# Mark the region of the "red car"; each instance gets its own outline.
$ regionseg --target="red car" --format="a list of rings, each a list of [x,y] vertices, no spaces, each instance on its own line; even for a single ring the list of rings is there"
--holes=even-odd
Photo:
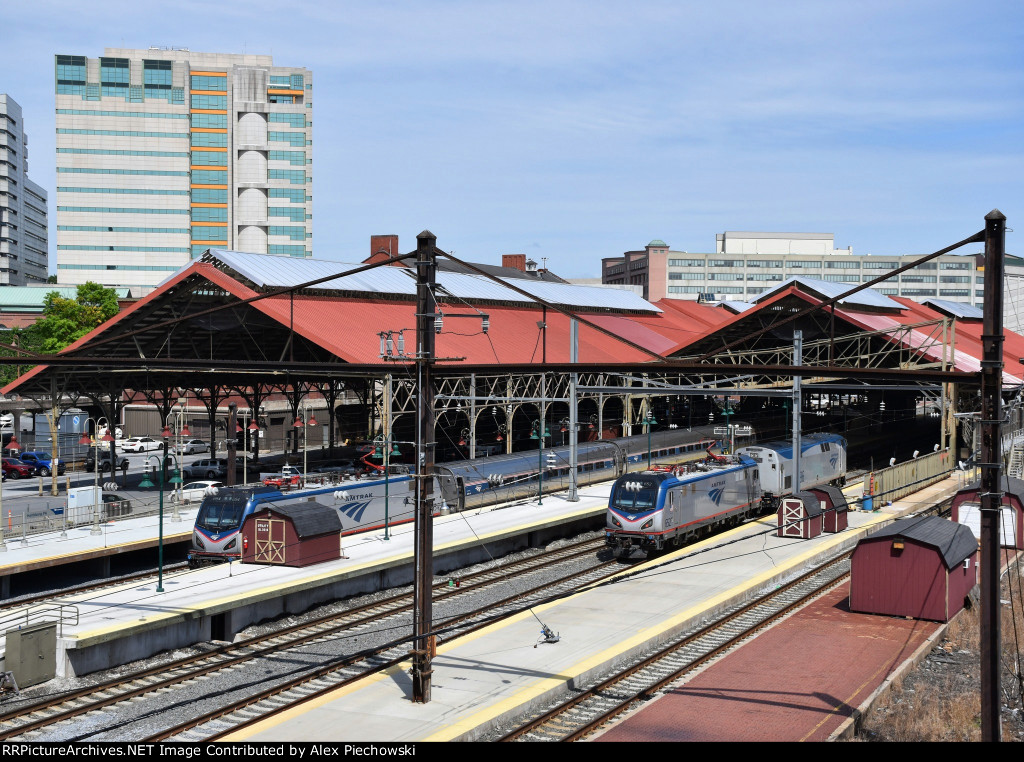
[[[35,470],[32,466],[12,458],[2,458],[2,472],[4,478],[18,479],[19,478],[32,476]]]

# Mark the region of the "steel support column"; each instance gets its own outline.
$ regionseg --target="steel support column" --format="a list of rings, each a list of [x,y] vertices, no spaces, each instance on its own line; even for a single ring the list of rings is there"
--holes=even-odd
[[[433,578],[432,539],[433,477],[435,453],[434,430],[435,413],[431,371],[435,356],[436,276],[436,237],[427,230],[417,236],[416,266],[417,270],[416,359],[418,373],[416,509],[414,531],[415,562],[413,632],[412,701],[426,703],[431,699],[432,656],[434,640],[430,633],[432,626],[432,584]]]
[[[1006,218],[1000,211],[994,210],[985,216],[985,270],[984,274],[983,357],[981,364],[981,525],[980,529],[981,585],[981,719],[982,741],[1000,741],[1000,573],[1001,553],[999,535],[1000,506],[1002,501],[1000,482],[1002,467],[1001,447],[1003,346],[1003,279]]]

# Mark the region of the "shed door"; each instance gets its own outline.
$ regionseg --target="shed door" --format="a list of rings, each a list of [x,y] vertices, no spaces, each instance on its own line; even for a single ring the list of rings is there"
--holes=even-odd
[[[784,526],[782,536],[785,537],[803,537],[803,521],[807,518],[805,513],[803,504],[801,500],[783,500],[782,507],[782,518]]]
[[[1016,528],[1016,516],[1013,508],[1005,506],[1000,509],[1000,546],[1017,548]],[[972,502],[964,502],[959,507],[959,523],[968,526],[972,531],[976,538],[980,539],[980,520],[981,516],[980,503]]]
[[[285,521],[280,519],[260,519],[256,521],[255,544],[255,554],[254,561],[258,563],[285,564],[286,532]]]

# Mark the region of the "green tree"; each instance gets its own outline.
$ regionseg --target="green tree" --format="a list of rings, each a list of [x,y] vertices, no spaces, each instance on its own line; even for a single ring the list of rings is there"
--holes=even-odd
[[[118,313],[117,292],[91,281],[77,286],[75,299],[62,298],[56,290],[48,293],[44,300],[43,318],[26,332],[26,342],[21,345],[43,353],[55,353],[77,340]]]

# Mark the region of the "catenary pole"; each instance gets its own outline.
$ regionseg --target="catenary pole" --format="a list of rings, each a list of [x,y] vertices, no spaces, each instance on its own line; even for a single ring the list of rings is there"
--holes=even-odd
[[[997,208],[985,216],[985,258],[981,377],[981,522],[980,531],[981,583],[981,719],[982,741],[1000,741],[1000,569],[1001,555],[999,534],[1000,506],[1002,502],[1000,483],[1002,464],[1000,431],[1002,419],[1003,325],[1003,282],[1006,218]]]
[[[416,359],[418,381],[417,388],[417,455],[416,508],[414,528],[415,562],[414,592],[412,697],[414,702],[426,703],[430,701],[433,639],[429,634],[432,626],[432,582],[433,578],[432,543],[433,474],[435,453],[434,430],[434,398],[431,373],[435,355],[436,305],[436,236],[425,230],[418,235],[415,263],[417,272]]]

